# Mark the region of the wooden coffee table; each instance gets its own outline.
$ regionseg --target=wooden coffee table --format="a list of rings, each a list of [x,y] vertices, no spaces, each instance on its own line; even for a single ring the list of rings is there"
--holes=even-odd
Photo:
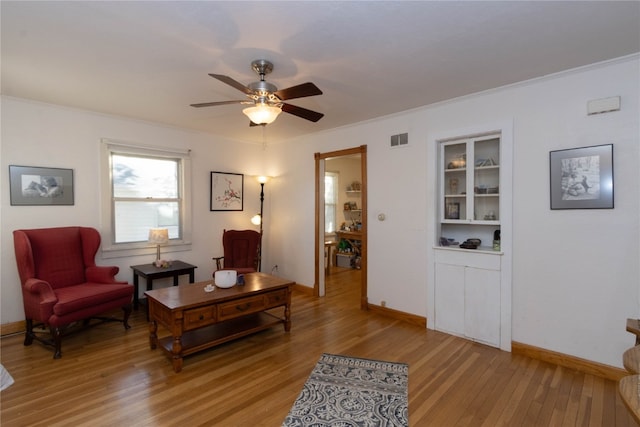
[[[145,292],[148,303],[150,323],[150,346],[153,350],[158,346],[171,356],[174,372],[181,372],[184,356],[272,327],[282,323],[286,332],[290,331],[291,325],[290,315],[291,295],[294,282],[264,273],[250,273],[244,275],[245,284],[226,289],[217,288],[212,292],[205,292],[205,286],[212,284],[212,280],[153,290]],[[159,338],[157,334],[159,323],[170,332],[171,336]],[[283,318],[265,311],[284,306]]]

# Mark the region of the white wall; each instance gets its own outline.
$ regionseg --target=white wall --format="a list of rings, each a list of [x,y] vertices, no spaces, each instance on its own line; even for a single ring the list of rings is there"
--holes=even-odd
[[[100,179],[99,175],[100,139],[107,138],[134,143],[192,150],[193,242],[191,251],[170,253],[162,247],[163,258],[180,259],[198,266],[195,279],[204,280],[210,278],[214,268],[212,257],[222,255],[221,235],[224,228],[258,228],[250,223],[250,218],[259,211],[259,184],[251,175],[263,175],[264,162],[261,145],[222,140],[208,135],[83,111],[3,97],[2,101],[1,162],[2,176],[0,190],[1,220],[0,317],[2,324],[23,319],[22,300],[14,255],[12,230],[23,228],[36,228],[75,225],[91,226],[100,229]],[[8,175],[8,165],[19,165],[66,168],[73,169],[75,201],[74,206],[10,206]],[[209,212],[209,175],[212,170],[246,174],[244,184],[244,212]],[[98,253],[97,264],[120,266],[119,279],[132,281],[131,265],[147,263],[155,259],[155,248],[150,248],[147,256],[102,259],[102,253]],[[172,282],[168,280],[156,282],[158,286],[170,286]],[[182,276],[181,281],[188,281],[188,276]]]
[[[434,243],[435,199],[430,182],[435,179],[434,160],[428,157],[434,151],[426,144],[432,137],[504,121],[513,123],[513,215],[512,340],[614,366],[622,367],[622,353],[634,343],[634,337],[625,331],[625,318],[639,316],[639,172],[639,66],[638,55],[469,97],[415,110],[341,129],[305,137],[290,143],[273,147],[272,162],[286,178],[273,201],[273,235],[288,236],[272,243],[272,253],[284,271],[309,284],[313,283],[313,154],[366,144],[368,148],[368,210],[369,302],[376,304],[385,299],[389,308],[424,316],[427,312],[427,291],[433,266],[427,255]],[[615,210],[549,210],[549,152],[553,150],[614,143]],[[586,101],[611,96],[622,96],[622,111],[593,116],[586,116]],[[389,136],[409,132],[409,147],[389,149]],[[387,219],[383,222],[377,220],[378,213],[384,213]]]
[[[194,219],[194,251],[179,256],[198,265],[199,280],[209,276],[222,228],[246,223],[258,207],[259,187],[245,179],[245,194],[256,194],[246,198],[243,215],[208,213],[208,171],[215,170],[275,176],[265,187],[265,272],[277,263],[279,274],[311,287],[314,281],[314,153],[367,145],[369,246],[368,300],[376,305],[385,299],[389,308],[423,316],[427,314],[427,294],[433,262],[428,256],[437,236],[433,235],[436,199],[432,191],[435,172],[428,142],[432,136],[503,121],[513,122],[513,309],[512,340],[606,364],[621,367],[622,352],[634,344],[634,338],[624,330],[626,317],[639,317],[639,160],[639,60],[636,56],[394,115],[364,123],[278,143],[270,143],[266,149],[169,128],[3,98],[1,162],[6,174],[8,164],[21,164],[75,168],[77,183],[75,207],[10,207],[6,181],[2,179],[2,274],[2,323],[22,319],[20,296],[10,233],[12,229],[72,224],[97,225],[99,182],[93,171],[97,169],[99,138],[104,137],[194,149],[194,192]],[[615,210],[549,210],[549,150],[614,143]],[[596,116],[585,116],[588,100],[621,95],[622,111]],[[409,147],[389,149],[389,136],[409,132]],[[119,260],[122,278],[130,279],[129,266],[147,259]],[[384,223],[376,220],[379,213],[387,215]],[[246,200],[256,198],[250,208]]]

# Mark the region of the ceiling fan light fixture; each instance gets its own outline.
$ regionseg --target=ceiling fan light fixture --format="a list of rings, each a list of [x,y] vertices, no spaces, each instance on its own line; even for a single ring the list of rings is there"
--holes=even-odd
[[[259,125],[262,124],[269,124],[275,121],[278,116],[282,111],[281,108],[264,104],[259,104],[254,106],[243,109],[243,113],[254,123]]]

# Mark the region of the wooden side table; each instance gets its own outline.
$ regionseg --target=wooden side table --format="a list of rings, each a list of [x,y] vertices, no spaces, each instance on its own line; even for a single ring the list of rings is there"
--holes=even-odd
[[[152,290],[152,286],[153,280],[162,278],[173,277],[173,286],[178,286],[179,282],[179,276],[189,274],[189,283],[194,283],[195,279],[195,266],[179,260],[174,261],[171,261],[171,265],[167,267],[157,267],[153,264],[147,264],[131,266],[134,275],[133,279],[134,283],[134,295],[133,306],[135,310],[138,310],[139,304],[139,299],[138,295],[139,289],[139,277],[142,277],[146,279],[146,291]]]

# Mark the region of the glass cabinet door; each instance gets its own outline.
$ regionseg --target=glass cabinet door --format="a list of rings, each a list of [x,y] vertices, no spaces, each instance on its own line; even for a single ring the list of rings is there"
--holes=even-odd
[[[442,221],[467,221],[467,143],[455,143],[453,144],[447,144],[443,146],[443,166],[444,175],[442,192],[443,196],[442,217]]]
[[[473,204],[474,208],[473,217],[474,221],[488,222],[497,224],[500,218],[499,205],[499,181],[500,171],[499,161],[500,157],[499,146],[500,142],[499,138],[473,140],[473,162]]]

